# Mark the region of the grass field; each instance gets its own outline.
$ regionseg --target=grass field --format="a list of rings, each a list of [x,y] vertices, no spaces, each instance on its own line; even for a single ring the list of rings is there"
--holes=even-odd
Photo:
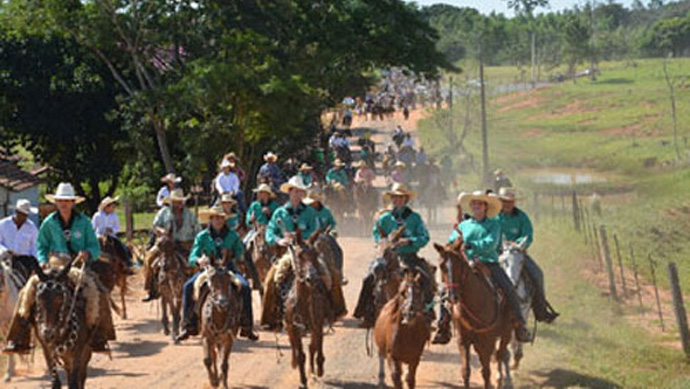
[[[546,189],[529,179],[532,172],[546,171],[587,172],[606,178],[606,182],[575,188],[584,196],[596,191],[602,195],[603,215],[596,223],[605,223],[611,232],[616,232],[626,248],[631,241],[640,262],[650,253],[660,262],[658,274],[662,286],[667,286],[665,261],[678,262],[682,288],[690,295],[690,201],[685,197],[690,191],[689,150],[685,140],[690,134],[690,84],[682,81],[690,78],[690,60],[676,59],[668,63],[669,74],[675,78],[680,159],[676,157],[673,139],[670,101],[660,59],[600,64],[602,72],[596,81],[578,79],[531,92],[522,92],[499,96],[489,101],[487,115],[491,167],[502,167],[527,199],[531,199],[531,192]],[[656,335],[624,319],[632,313],[610,303],[600,290],[580,275],[584,259],[591,254],[569,224],[543,221],[537,224],[535,255],[545,265],[557,307],[564,314],[558,325],[542,329],[539,348],[542,362],[528,359],[526,367],[531,371],[528,384],[548,384],[552,386],[614,387],[689,387],[690,373],[681,351],[658,345],[675,339],[675,334]],[[421,141],[432,155],[451,154],[460,163],[467,160],[449,148],[447,136],[439,127],[439,117],[431,117],[420,124]],[[481,139],[477,107],[471,107],[470,130],[464,144],[476,161],[481,162]],[[466,190],[480,186],[477,170],[458,176],[459,188]],[[488,69],[486,73],[490,84],[492,75],[500,80],[509,79],[515,68]],[[559,376],[568,378],[563,382],[546,374],[547,363],[552,375],[553,359],[564,361]],[[465,108],[460,101],[454,108],[454,123],[464,123]],[[648,266],[640,266],[642,277],[650,278]],[[630,266],[626,249],[623,262]],[[569,192],[572,188],[565,186],[559,190]],[[547,376],[539,378],[542,370]]]

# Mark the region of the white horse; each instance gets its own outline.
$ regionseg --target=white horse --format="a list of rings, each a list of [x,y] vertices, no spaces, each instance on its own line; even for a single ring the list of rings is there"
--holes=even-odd
[[[505,239],[503,239],[503,251],[499,259],[501,265],[513,283],[520,303],[521,313],[527,322],[532,306],[533,287],[527,276],[523,273],[524,263],[526,259],[525,248],[526,239],[524,239],[520,245],[508,245]],[[523,353],[522,343],[518,342],[513,335],[512,344],[514,363],[513,369],[517,369],[524,354]]]
[[[18,299],[19,289],[17,284],[23,285],[26,280],[12,271],[11,260],[11,255],[6,251],[0,254],[0,330],[3,335],[7,333],[14,311]],[[4,382],[9,382],[14,374],[14,358],[9,354],[6,374],[3,378]]]

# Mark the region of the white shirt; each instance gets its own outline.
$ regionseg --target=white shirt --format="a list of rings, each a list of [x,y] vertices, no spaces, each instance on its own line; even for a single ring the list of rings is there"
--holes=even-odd
[[[170,191],[168,185],[161,187],[157,195],[156,202],[159,207],[163,207],[165,205],[162,201],[170,196]]]
[[[36,242],[38,230],[32,221],[27,219],[18,230],[12,215],[0,220],[0,253],[9,250],[18,255],[28,255],[37,258]]]
[[[92,221],[92,225],[97,235],[106,235],[106,230],[110,228],[111,232],[109,235],[115,237],[117,232],[119,232],[120,228],[119,221],[117,216],[114,212],[109,214],[102,210],[97,212],[93,216]]]
[[[226,193],[230,192],[234,194],[238,193],[240,188],[240,182],[238,176],[233,172],[229,172],[227,175],[222,172],[215,178],[215,188],[219,194]]]

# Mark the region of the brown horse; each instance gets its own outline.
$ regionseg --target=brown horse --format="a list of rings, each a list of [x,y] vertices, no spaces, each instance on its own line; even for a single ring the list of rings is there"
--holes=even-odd
[[[383,267],[374,266],[374,276],[376,281],[373,293],[374,299],[374,313],[373,318],[376,319],[386,303],[394,297],[398,293],[402,279],[400,272],[400,265],[396,251],[398,242],[404,233],[406,226],[402,225],[398,230],[387,236],[384,231],[379,228],[379,233],[381,237],[378,246],[378,257],[377,262],[383,264]]]
[[[157,229],[154,249],[157,252],[156,257],[151,266],[158,273],[157,287],[161,297],[162,315],[161,321],[165,335],[171,335],[174,340],[179,331],[180,314],[182,305],[182,296],[183,286],[187,278],[185,271],[184,259],[180,258],[176,250],[176,245],[169,231]],[[172,334],[169,328],[168,309],[170,310],[172,317]]]
[[[308,242],[303,242],[298,229],[296,237],[297,244],[289,247],[289,252],[292,258],[292,283],[285,302],[285,327],[289,337],[292,351],[292,368],[299,368],[300,376],[300,388],[307,388],[307,378],[305,370],[306,357],[302,345],[302,339],[305,334],[310,334],[309,357],[311,373],[319,377],[323,376],[324,372],[323,337],[323,328],[328,318],[333,316],[329,293],[317,269],[318,254],[313,247],[314,242],[320,232],[319,230],[309,238]],[[315,369],[315,357],[317,365]]]
[[[89,343],[92,332],[87,325],[85,296],[70,281],[68,275],[72,264],[68,264],[58,271],[53,270],[46,275],[40,268],[36,269],[39,280],[35,300],[37,336],[42,346],[47,366],[52,377],[52,389],[61,388],[57,368],[58,363],[66,370],[69,389],[84,389],[87,375],[87,368],[92,352]]]
[[[420,279],[422,274],[408,271],[405,276],[405,280],[399,293],[384,306],[376,321],[375,330],[375,340],[379,350],[379,384],[382,388],[385,384],[385,376],[384,359],[388,362],[392,380],[396,389],[402,388],[402,363],[408,364],[408,373],[406,377],[408,388],[414,389],[416,372],[425,345],[428,341],[430,336],[430,326],[425,316]]]
[[[441,257],[442,280],[448,289],[452,308],[453,325],[460,335],[458,342],[462,365],[462,374],[465,387],[470,388],[470,346],[474,346],[482,365],[482,373],[485,388],[491,387],[490,366],[491,358],[495,352],[498,363],[498,386],[509,386],[512,380],[509,367],[510,354],[508,350],[513,331],[510,308],[503,297],[502,303],[496,288],[488,280],[480,265],[472,265],[461,250],[462,240],[458,239],[451,247],[434,244]],[[500,339],[499,347],[496,352],[496,341]]]
[[[12,266],[13,255],[6,251],[0,255],[0,333],[6,334],[9,329],[10,324],[19,296],[19,292],[25,284],[29,274],[23,274]],[[15,363],[14,356],[9,354],[6,373],[3,378],[3,382],[10,382],[14,373]]]
[[[238,287],[233,286],[231,274],[222,267],[208,266],[206,270],[206,284],[208,288],[208,292],[201,303],[201,332],[204,351],[204,364],[208,372],[210,384],[214,388],[222,384],[223,388],[228,389],[228,363],[234,339],[237,335],[240,325],[242,306]],[[220,378],[219,376],[217,366],[218,361],[221,365]]]
[[[127,314],[125,298],[127,291],[127,254],[119,243],[112,237],[102,235],[98,237],[101,248],[101,255],[100,260],[110,264],[111,273],[114,278],[114,284],[120,289],[120,297],[121,307],[119,307],[111,301],[111,306],[123,319],[127,319]]]
[[[255,223],[255,227],[256,233],[248,248],[251,254],[252,259],[256,268],[261,285],[255,285],[254,287],[259,289],[261,295],[263,292],[263,285],[265,282],[266,276],[271,266],[271,261],[272,255],[270,247],[267,242],[265,236],[267,226],[261,224]]]
[[[379,204],[378,202],[379,196],[376,189],[372,186],[365,184],[356,184],[354,188],[354,199],[356,206],[357,212],[362,229],[364,235],[368,236],[371,232],[374,220],[374,215],[378,208]]]

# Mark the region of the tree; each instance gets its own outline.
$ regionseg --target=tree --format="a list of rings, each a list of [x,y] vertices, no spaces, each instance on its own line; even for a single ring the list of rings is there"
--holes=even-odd
[[[643,49],[647,54],[664,56],[670,53],[674,57],[681,57],[690,47],[690,14],[682,19],[677,17],[659,20],[654,24],[642,43]]]
[[[572,13],[568,17],[563,27],[564,33],[564,56],[568,65],[568,75],[573,77],[576,65],[584,61],[590,57],[590,46],[589,42],[591,35],[588,26],[579,14]]]

